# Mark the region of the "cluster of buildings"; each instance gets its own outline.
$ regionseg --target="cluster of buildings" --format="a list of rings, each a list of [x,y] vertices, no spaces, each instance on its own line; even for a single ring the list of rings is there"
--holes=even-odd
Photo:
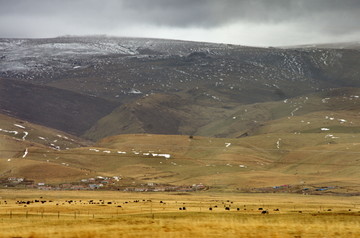
[[[23,178],[12,177],[4,178],[0,178],[0,187],[4,187],[9,188],[13,187],[26,188],[31,188],[43,190],[94,190],[98,189],[109,190],[114,190],[130,192],[189,192],[205,190],[209,188],[203,184],[183,185],[174,185],[153,183],[151,182],[144,184],[138,184],[133,181],[128,180],[123,182],[121,176],[105,177],[101,176],[97,176],[93,178],[82,179],[78,182],[57,184],[55,185],[42,182],[36,182]]]
[[[0,187],[24,187],[31,186],[35,183],[33,182],[35,181],[20,177],[2,177],[4,178],[0,178]]]
[[[210,187],[208,187],[202,184],[184,185],[175,185],[159,184],[149,183],[144,185],[144,184],[140,186],[127,187],[122,191],[133,192],[192,192],[197,191],[206,190]]]

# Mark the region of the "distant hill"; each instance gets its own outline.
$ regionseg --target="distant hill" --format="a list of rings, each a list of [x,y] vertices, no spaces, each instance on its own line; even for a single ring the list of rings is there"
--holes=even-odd
[[[200,135],[220,137],[238,137],[263,134],[284,132],[289,133],[299,133],[318,130],[322,127],[338,127],[337,132],[343,131],[347,132],[355,129],[360,125],[357,116],[360,109],[360,90],[355,88],[338,88],[318,93],[301,96],[281,101],[251,104],[240,106],[229,116],[212,122],[198,129],[196,134]]]
[[[47,155],[61,150],[65,151],[75,148],[92,145],[90,142],[60,131],[38,125],[19,119],[0,114],[0,178],[16,176],[33,180],[39,180],[47,178],[47,181],[63,181],[69,179],[73,181],[76,176],[84,176],[85,172],[78,169],[64,167],[61,163],[53,164],[48,164]],[[42,152],[34,155],[35,158],[43,158],[44,161],[28,160],[29,152],[38,150]]]
[[[0,180],[11,176],[27,178],[48,183],[79,183],[80,179],[100,176],[115,176],[120,184],[144,186],[153,183],[173,185],[206,184],[216,189],[248,191],[276,191],[278,185],[292,184],[292,192],[305,192],[301,188],[331,187],[335,193],[358,194],[360,190],[358,169],[360,165],[357,157],[359,153],[360,134],[360,53],[357,43],[328,44],[287,48],[258,48],[224,44],[155,39],[100,37],[61,37],[45,39],[0,39]]]
[[[224,119],[227,115],[235,113],[238,107],[256,103],[279,101],[315,93],[334,88],[351,87],[359,87],[360,52],[351,48],[302,47],[294,49],[258,48],[221,44],[154,39],[102,37],[61,37],[46,39],[0,39],[0,91],[1,98],[0,110],[5,113],[95,140],[109,135],[131,133],[188,134],[227,136],[239,136],[238,133],[220,132],[203,132],[218,120]],[[19,96],[14,99],[11,95],[21,95],[27,92],[26,100]],[[247,121],[239,127],[249,127]],[[35,96],[31,95],[34,91],[38,91]],[[26,112],[27,108],[31,108],[31,112]],[[40,111],[50,112],[45,114]]]
[[[27,147],[36,147],[59,150],[63,150],[91,145],[91,142],[61,131],[35,124],[31,123],[27,121],[12,117],[0,114],[0,130],[1,140],[0,157],[5,157],[9,155],[14,155],[14,151],[23,151]]]

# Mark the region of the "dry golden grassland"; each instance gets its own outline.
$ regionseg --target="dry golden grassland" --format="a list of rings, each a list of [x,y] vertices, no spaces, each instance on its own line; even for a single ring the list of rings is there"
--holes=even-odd
[[[130,193],[103,191],[86,192],[64,191],[0,190],[0,237],[139,237],[360,237],[360,202],[358,197],[311,196],[287,194],[242,194],[212,193],[208,192],[185,194],[155,193]],[[16,201],[36,201],[34,200],[46,201],[45,203],[37,202],[26,204],[16,204]],[[260,208],[267,210],[270,214],[261,214]],[[91,199],[96,204],[88,204]],[[186,210],[178,210],[185,206]],[[227,206],[231,210],[224,210]]]

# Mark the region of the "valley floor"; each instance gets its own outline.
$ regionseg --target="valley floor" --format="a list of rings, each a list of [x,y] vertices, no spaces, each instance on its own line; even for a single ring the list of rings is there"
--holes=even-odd
[[[191,193],[129,193],[105,191],[50,191],[28,190],[15,190],[1,189],[0,194],[0,237],[360,237],[360,205],[358,197],[324,196],[319,196],[288,194],[261,194],[197,192]]]

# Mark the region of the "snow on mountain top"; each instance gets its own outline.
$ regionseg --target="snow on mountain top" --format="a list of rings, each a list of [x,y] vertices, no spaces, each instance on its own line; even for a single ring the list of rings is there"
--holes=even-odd
[[[85,37],[61,37],[49,39],[0,39],[0,71],[4,72],[9,71],[21,71],[36,70],[50,64],[52,61],[61,62],[61,67],[67,69],[74,68],[74,65],[66,65],[67,61],[81,59],[90,55],[94,55],[99,56],[104,55],[135,56],[140,56],[147,53],[139,53],[140,49],[150,50],[150,52],[156,53],[164,56],[173,55],[186,55],[194,51],[199,51],[210,52],[211,49],[226,48],[229,46],[219,44],[170,40],[135,38],[86,37]]]

